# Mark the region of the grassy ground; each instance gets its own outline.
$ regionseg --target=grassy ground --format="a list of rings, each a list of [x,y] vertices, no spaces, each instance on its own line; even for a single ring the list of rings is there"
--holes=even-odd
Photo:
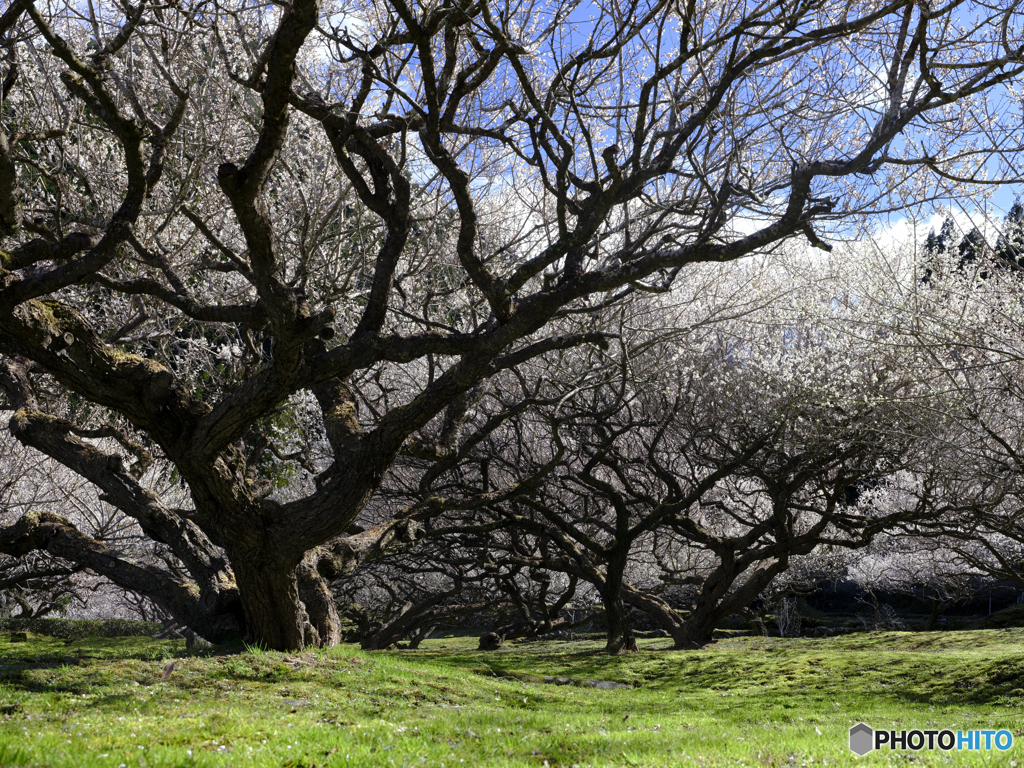
[[[670,652],[665,640],[641,640],[641,653],[617,658],[603,656],[596,641],[521,644],[488,655],[473,651],[470,639],[427,640],[419,651],[363,653],[350,647],[296,655],[242,652],[189,658],[180,642],[136,638],[66,641],[35,635],[19,644],[0,634],[0,765],[129,768],[156,766],[271,766],[278,768],[361,766],[704,766],[919,765],[1024,765],[1024,629],[967,632],[863,634],[825,639],[736,638],[697,652]],[[861,720],[877,728],[1010,729],[1018,742],[1006,753],[879,752],[858,759],[847,748],[848,727]],[[517,680],[523,673],[629,683],[632,689],[604,690]],[[167,661],[175,668],[163,679]]]

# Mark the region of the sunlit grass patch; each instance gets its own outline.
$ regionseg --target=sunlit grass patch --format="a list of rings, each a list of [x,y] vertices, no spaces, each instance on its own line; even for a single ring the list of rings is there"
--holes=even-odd
[[[242,651],[187,657],[181,643],[136,638],[59,641],[37,635],[10,645],[0,635],[0,764],[26,766],[325,766],[534,766],[813,765],[886,764],[951,765],[1009,764],[1021,747],[1005,754],[879,753],[856,759],[847,748],[847,729],[859,720],[883,728],[1010,728],[1021,738],[1024,657],[1018,649],[1024,633],[1016,629],[919,635],[886,633],[814,640],[735,637],[698,652],[670,651],[665,640],[643,640],[639,654],[613,658],[602,654],[600,641],[524,643],[491,654],[473,651],[468,640],[428,640],[420,651],[366,653],[349,646],[299,654]],[[545,677],[625,682],[633,687],[611,691],[531,681]]]

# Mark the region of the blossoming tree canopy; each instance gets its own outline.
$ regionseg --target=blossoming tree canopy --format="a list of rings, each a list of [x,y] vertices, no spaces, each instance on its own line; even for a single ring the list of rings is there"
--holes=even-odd
[[[351,528],[401,452],[441,461],[457,450],[475,395],[494,374],[553,351],[606,342],[586,318],[641,291],[666,289],[696,262],[734,260],[796,237],[819,246],[854,216],[911,205],[999,167],[1017,129],[1012,109],[1023,44],[1017,4],[866,2],[521,3],[372,1],[101,3],[13,1],[0,16],[0,381],[15,437],[91,482],[161,548],[164,558],[144,563],[84,534],[58,510],[35,509],[0,527],[0,551],[15,557],[43,549],[145,595],[209,639],[244,629],[253,640],[281,650],[338,642],[338,616],[326,584],[370,557],[418,537],[418,520],[446,502],[434,496],[377,518],[365,531]]]

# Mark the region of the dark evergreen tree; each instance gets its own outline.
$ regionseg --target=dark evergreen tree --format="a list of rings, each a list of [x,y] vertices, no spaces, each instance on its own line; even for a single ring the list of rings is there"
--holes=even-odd
[[[989,248],[983,234],[978,228],[974,226],[961,240],[957,248],[957,253],[959,257],[958,272],[965,273],[982,259]],[[983,279],[987,277],[987,273],[982,271],[981,275]]]
[[[1014,270],[1024,267],[1024,207],[1018,199],[1011,208],[1005,219],[1003,229],[997,241],[995,252],[996,263]]]
[[[923,268],[921,281],[925,284],[929,282],[935,268],[943,256],[952,246],[958,235],[955,223],[951,216],[946,216],[938,234],[931,229],[924,245],[924,255],[922,260]]]

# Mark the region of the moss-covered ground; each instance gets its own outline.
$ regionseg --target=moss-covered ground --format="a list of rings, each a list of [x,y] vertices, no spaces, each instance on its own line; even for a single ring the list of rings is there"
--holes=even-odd
[[[1024,629],[1000,629],[969,632],[860,634],[828,639],[734,638],[697,652],[670,651],[666,640],[641,640],[641,653],[615,658],[602,655],[600,641],[524,643],[486,654],[474,651],[469,637],[426,641],[420,650],[365,653],[350,646],[314,653],[226,652],[190,657],[181,642],[137,638],[65,640],[30,634],[24,643],[0,634],[0,765],[123,768],[158,766],[271,766],[278,768],[361,766],[621,766],[1024,765]],[[859,759],[847,749],[848,728],[861,720],[879,729],[1010,729],[1018,742],[1007,752],[876,752]],[[609,690],[522,681],[522,673],[628,683],[634,687]]]

